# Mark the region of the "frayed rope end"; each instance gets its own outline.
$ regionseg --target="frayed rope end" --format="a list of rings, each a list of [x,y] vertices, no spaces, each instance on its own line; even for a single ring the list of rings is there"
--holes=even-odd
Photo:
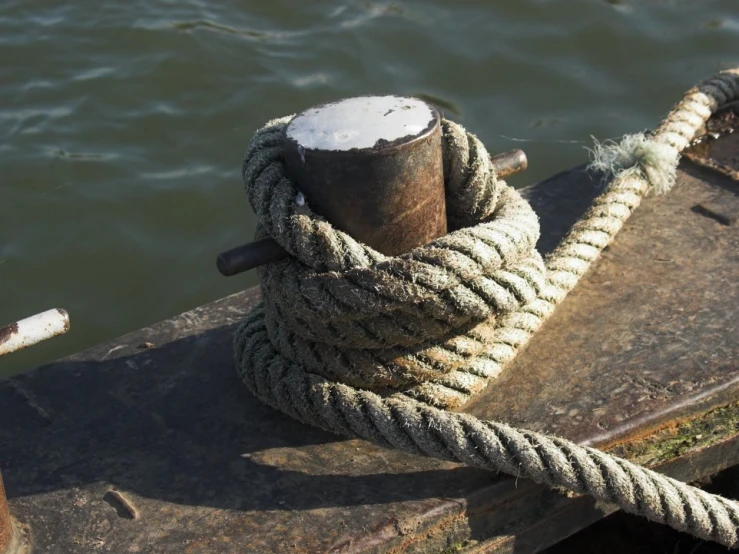
[[[640,171],[648,181],[650,186],[650,190],[658,194],[665,194],[671,189],[675,182],[679,155],[676,149],[667,144],[661,143],[650,139],[643,133],[625,135],[619,143],[611,140],[600,142],[594,138],[594,147],[589,149],[591,160],[588,169],[605,173],[606,177],[614,179],[623,178]]]

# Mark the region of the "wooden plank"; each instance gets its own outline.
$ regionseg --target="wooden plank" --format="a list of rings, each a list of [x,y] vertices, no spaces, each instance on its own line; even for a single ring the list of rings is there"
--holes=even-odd
[[[233,367],[231,339],[235,325],[257,300],[258,292],[249,290],[0,383],[0,462],[13,515],[32,528],[36,552],[438,552],[457,544],[475,552],[536,552],[602,517],[612,509],[585,498],[571,498],[521,480],[416,457],[335,436],[299,424],[257,402],[238,381]],[[511,367],[464,411],[607,448],[690,481],[738,463],[739,376],[736,314],[739,307],[739,224],[725,225],[691,208],[711,201],[739,213],[736,181],[684,164],[675,190],[666,196],[647,200],[594,268]],[[526,192],[543,221],[542,250],[549,250],[587,206],[599,185],[579,168],[535,186]]]

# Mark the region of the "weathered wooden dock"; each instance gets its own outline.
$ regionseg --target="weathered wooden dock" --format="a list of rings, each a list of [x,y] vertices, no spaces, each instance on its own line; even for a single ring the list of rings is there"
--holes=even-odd
[[[386,450],[358,441],[346,440],[296,423],[255,400],[240,383],[234,370],[231,343],[234,327],[260,296],[255,288],[202,307],[70,357],[0,382],[0,463],[11,510],[19,528],[30,535],[34,552],[297,552],[538,552],[613,511],[586,498],[556,493],[530,482]],[[667,196],[648,199],[634,214],[614,243],[512,366],[464,410],[479,416],[554,434],[603,448],[685,481],[695,481],[739,463],[739,213],[739,182],[725,173],[684,160],[675,189]],[[599,190],[599,182],[580,167],[532,187],[525,193],[542,219],[541,251],[550,251]],[[733,156],[736,169],[739,146],[736,134],[718,140]]]

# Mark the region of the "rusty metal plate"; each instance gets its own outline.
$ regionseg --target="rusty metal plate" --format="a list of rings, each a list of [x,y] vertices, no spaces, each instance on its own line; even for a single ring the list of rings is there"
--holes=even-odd
[[[695,163],[719,172],[739,182],[739,103],[735,103],[720,111],[707,122],[705,132],[683,155]]]
[[[613,508],[555,493],[526,481],[398,453],[305,427],[260,404],[240,385],[233,367],[231,343],[233,328],[258,298],[252,289],[0,383],[0,459],[11,509],[16,518],[30,526],[37,552],[215,552],[436,552],[459,547],[468,552],[537,552],[608,513]],[[739,210],[733,182],[725,176],[685,164],[673,193],[646,201],[598,263],[516,361],[489,390],[466,407],[466,411],[610,449],[687,481],[704,477],[739,462],[739,345],[736,318],[739,300],[739,224],[724,224],[692,207],[706,203]],[[542,249],[549,251],[598,191],[597,181],[578,169],[531,188],[526,193],[543,221]]]

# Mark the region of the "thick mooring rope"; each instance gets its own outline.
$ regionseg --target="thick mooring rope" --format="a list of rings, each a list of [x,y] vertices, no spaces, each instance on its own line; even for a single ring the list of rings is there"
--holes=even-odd
[[[484,388],[518,352],[581,278],[649,191],[666,192],[674,183],[679,153],[691,142],[715,109],[739,97],[739,69],[720,73],[690,90],[650,137],[634,134],[618,144],[596,146],[594,165],[611,173],[609,186],[544,263],[534,248],[540,232],[536,215],[518,193],[496,178],[481,141],[450,121],[443,121],[444,162],[450,234],[398,258],[384,256],[337,230],[311,211],[285,173],[280,138],[289,118],[274,120],[257,132],[246,153],[243,170],[248,197],[261,225],[257,234],[273,236],[292,256],[260,268],[263,302],[251,312],[235,334],[237,368],[245,384],[259,399],[296,419],[327,430],[413,453],[530,478],[538,482],[590,496],[682,531],[729,546],[739,545],[739,505],[598,450],[557,438],[450,411]]]

